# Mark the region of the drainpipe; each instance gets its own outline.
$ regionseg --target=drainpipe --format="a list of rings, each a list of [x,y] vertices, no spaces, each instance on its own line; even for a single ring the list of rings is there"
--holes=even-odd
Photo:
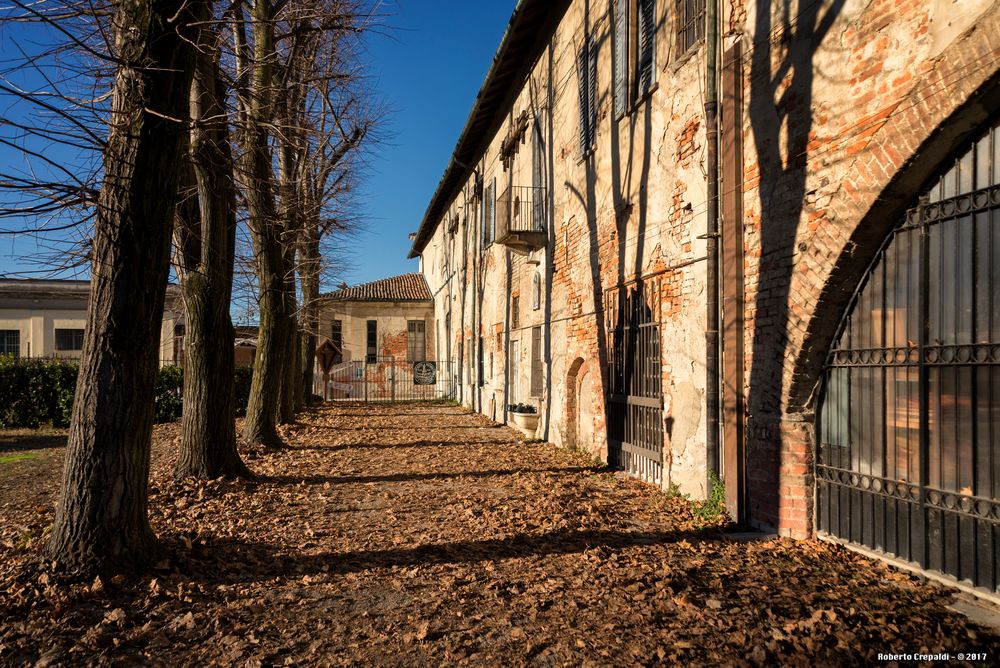
[[[706,377],[706,397],[707,423],[706,437],[708,478],[706,490],[711,493],[711,476],[719,473],[720,449],[720,384],[721,368],[719,352],[719,305],[720,301],[719,264],[719,178],[718,147],[718,94],[717,90],[718,68],[718,0],[706,0],[706,95],[705,99],[708,179],[707,188],[708,203],[706,240],[707,268]]]

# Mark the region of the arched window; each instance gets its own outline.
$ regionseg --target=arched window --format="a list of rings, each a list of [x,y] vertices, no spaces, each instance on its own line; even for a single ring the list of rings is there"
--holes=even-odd
[[[541,278],[539,273],[535,272],[532,278],[532,309],[535,310],[539,309],[541,304]]]
[[[828,360],[817,426],[818,444],[816,466],[819,530],[995,590],[1000,569],[1000,305],[1000,126],[999,122],[970,145],[913,204],[888,239],[854,295]]]

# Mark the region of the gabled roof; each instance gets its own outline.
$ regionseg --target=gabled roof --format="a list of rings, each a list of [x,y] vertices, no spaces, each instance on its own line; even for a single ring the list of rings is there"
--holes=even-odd
[[[424,276],[420,273],[412,273],[383,279],[351,287],[344,287],[336,291],[322,295],[324,299],[335,301],[392,302],[396,301],[417,302],[433,302],[433,297]]]
[[[415,258],[423,251],[444,212],[472,173],[474,164],[486,150],[492,137],[502,124],[508,111],[519,93],[529,71],[549,40],[562,16],[570,4],[570,0],[518,0],[503,37],[449,162],[422,220],[408,257]]]

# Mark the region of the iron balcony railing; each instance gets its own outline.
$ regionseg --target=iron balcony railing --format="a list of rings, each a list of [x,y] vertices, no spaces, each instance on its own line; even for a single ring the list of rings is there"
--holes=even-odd
[[[497,239],[501,240],[512,234],[539,232],[545,232],[545,187],[513,186],[503,192],[498,198]]]

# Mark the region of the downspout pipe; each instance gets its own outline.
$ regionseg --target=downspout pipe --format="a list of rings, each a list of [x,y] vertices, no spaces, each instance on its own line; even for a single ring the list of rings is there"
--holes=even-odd
[[[719,182],[720,177],[718,147],[718,59],[719,43],[718,20],[718,0],[706,0],[706,89],[705,100],[708,180],[707,187],[707,228],[706,232],[707,278],[706,365],[706,452],[707,474],[706,493],[711,495],[713,474],[718,477],[720,465],[720,388],[721,366],[719,347],[720,300],[719,263]]]

